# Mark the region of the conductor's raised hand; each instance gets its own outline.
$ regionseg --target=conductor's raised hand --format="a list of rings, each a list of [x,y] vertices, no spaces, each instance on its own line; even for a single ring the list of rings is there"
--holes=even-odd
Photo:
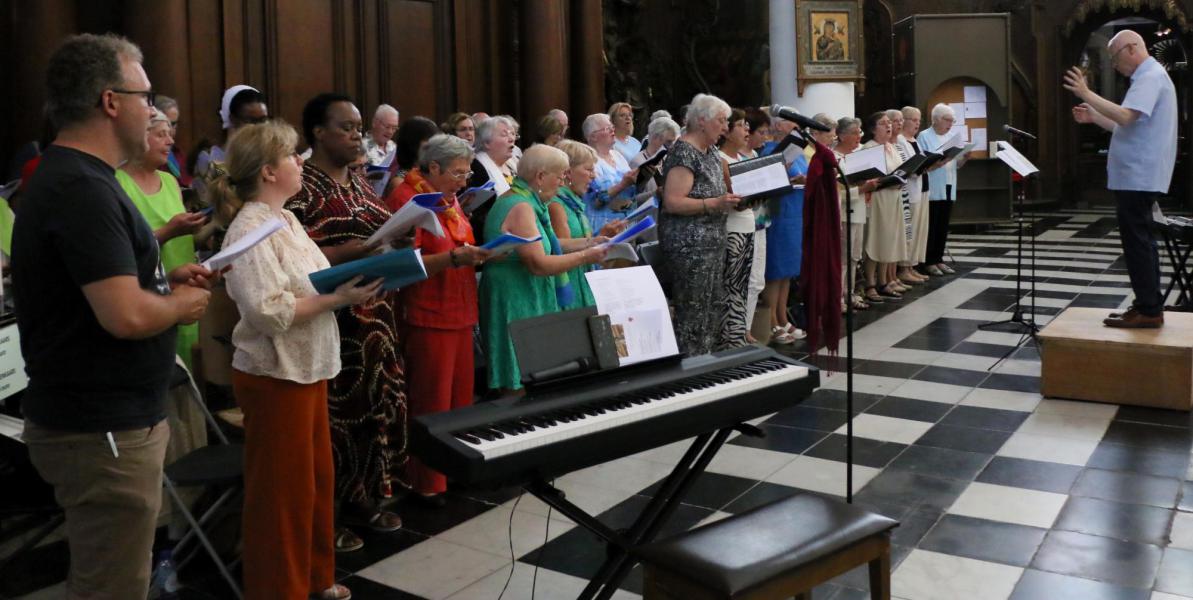
[[[1089,88],[1083,71],[1078,67],[1072,67],[1065,73],[1063,87],[1081,99],[1085,99],[1089,92]]]
[[[1078,123],[1087,124],[1095,124],[1093,108],[1087,103],[1082,103],[1073,107],[1072,112],[1074,120]]]

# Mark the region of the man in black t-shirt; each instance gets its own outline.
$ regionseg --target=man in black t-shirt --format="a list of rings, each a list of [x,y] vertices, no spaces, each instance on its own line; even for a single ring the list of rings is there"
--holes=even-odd
[[[165,398],[174,363],[175,325],[196,321],[206,308],[213,273],[195,264],[164,274],[153,232],[118,184],[113,172],[121,162],[144,153],[153,95],[136,46],[117,36],[82,35],[69,38],[50,60],[47,74],[48,112],[61,131],[26,188],[13,239],[13,286],[21,344],[29,380],[22,407],[26,421],[24,436],[35,468],[54,487],[56,499],[64,509],[71,560],[67,597],[142,599],[147,595],[155,521],[161,504],[162,469],[168,433],[165,417]]]

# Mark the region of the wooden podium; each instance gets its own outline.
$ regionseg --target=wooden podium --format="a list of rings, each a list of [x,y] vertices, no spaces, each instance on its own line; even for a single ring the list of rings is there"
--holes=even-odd
[[[1104,326],[1102,321],[1110,311],[1106,309],[1084,308],[1068,308],[1052,320],[1038,335],[1041,347],[1042,371],[1041,391],[1043,396],[1131,405],[1139,405],[1189,411],[1193,405],[1193,313],[1165,313],[1165,326],[1158,329],[1117,329]]]

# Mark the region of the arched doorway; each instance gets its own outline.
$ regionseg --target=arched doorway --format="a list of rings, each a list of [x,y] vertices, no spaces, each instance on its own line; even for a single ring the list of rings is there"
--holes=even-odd
[[[1125,29],[1134,30],[1144,38],[1150,53],[1166,66],[1178,93],[1178,156],[1170,193],[1185,208],[1193,207],[1193,178],[1190,173],[1191,160],[1189,90],[1191,80],[1187,57],[1193,50],[1186,17],[1177,5],[1169,0],[1144,0],[1139,8],[1123,7],[1111,0],[1087,0],[1079,3],[1065,28],[1064,65],[1079,65],[1086,73],[1092,89],[1112,101],[1121,102],[1130,82],[1114,71],[1106,46],[1111,37]],[[1071,192],[1082,202],[1094,205],[1113,205],[1113,197],[1106,189],[1106,155],[1111,134],[1096,127],[1070,125],[1061,131],[1064,136],[1061,146],[1069,148],[1069,172],[1073,175]],[[1065,96],[1061,102],[1075,103],[1071,96]]]

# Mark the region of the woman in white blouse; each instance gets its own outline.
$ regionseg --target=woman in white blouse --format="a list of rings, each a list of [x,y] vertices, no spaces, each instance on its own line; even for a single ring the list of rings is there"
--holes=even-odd
[[[340,339],[333,310],[370,299],[380,288],[380,280],[362,286],[359,277],[324,295],[315,291],[308,274],[329,267],[328,261],[284,203],[302,188],[302,160],[295,151],[297,135],[291,126],[276,122],[245,126],[229,140],[224,173],[214,179],[209,187],[210,200],[230,226],[224,239],[225,248],[270,220],[281,220],[283,227],[239,258],[226,278],[229,296],[235,301],[241,317],[233,332],[233,391],[245,417],[245,496],[243,512],[245,597],[249,599],[273,597],[343,600],[352,596],[345,586],[336,584],[333,543],[333,472],[327,402],[327,383],[340,369]]]

